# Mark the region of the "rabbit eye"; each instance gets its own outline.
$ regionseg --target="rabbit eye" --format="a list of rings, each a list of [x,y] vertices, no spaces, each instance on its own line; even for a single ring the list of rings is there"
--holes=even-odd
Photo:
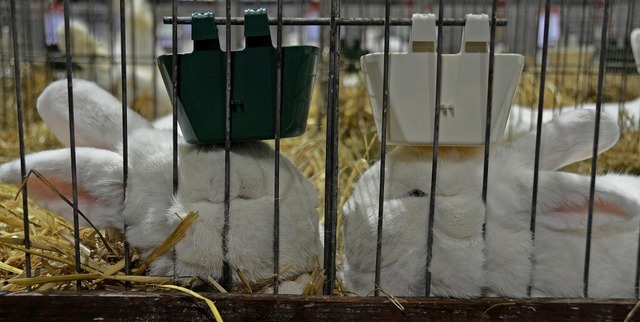
[[[405,194],[406,197],[412,197],[423,198],[427,196],[427,193],[419,189],[413,189]]]

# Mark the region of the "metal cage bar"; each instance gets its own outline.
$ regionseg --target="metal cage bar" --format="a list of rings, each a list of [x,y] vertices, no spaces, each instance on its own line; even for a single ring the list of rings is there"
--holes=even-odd
[[[273,273],[274,293],[278,294],[280,246],[280,169],[281,135],[283,35],[285,26],[302,26],[317,25],[329,27],[329,64],[327,94],[327,118],[325,180],[325,232],[324,267],[328,276],[323,290],[326,295],[333,294],[336,284],[337,223],[338,217],[339,168],[338,153],[340,147],[338,122],[340,109],[340,37],[344,27],[384,26],[384,75],[380,166],[378,225],[376,246],[375,295],[379,297],[380,274],[383,243],[382,232],[384,211],[386,136],[389,96],[389,75],[390,31],[392,26],[411,26],[411,20],[406,18],[392,18],[391,13],[391,0],[384,0],[384,18],[357,18],[341,17],[341,0],[331,0],[330,18],[295,18],[283,17],[285,0],[277,0],[277,18],[269,19],[269,23],[276,26],[276,47],[277,57],[274,178]],[[227,261],[229,225],[230,217],[233,213],[230,202],[231,155],[231,94],[232,90],[231,69],[232,26],[243,24],[245,19],[231,16],[231,0],[225,0],[225,16],[215,18],[215,24],[225,25],[226,47],[225,170],[223,249],[225,261],[223,272],[223,285],[230,288],[233,273]],[[611,1],[603,2],[599,60],[594,147],[591,169],[588,222],[583,280],[583,295],[588,298],[589,268],[596,174],[599,122],[604,92],[604,78],[607,71],[607,53]],[[432,258],[436,181],[438,169],[438,152],[441,82],[442,31],[444,26],[464,26],[464,19],[446,18],[444,1],[440,0],[438,20],[436,103],[430,201],[428,214],[427,251],[425,278],[427,296],[431,296],[431,274],[429,268]],[[33,48],[31,26],[27,24],[28,43],[19,46],[18,15],[15,0],[10,1],[14,74],[22,175],[26,176],[24,132],[23,84],[31,82],[29,89],[35,87],[33,77],[22,77],[21,62],[34,63],[36,52]],[[66,38],[66,73],[68,89],[70,150],[71,156],[75,251],[75,267],[78,272],[82,270],[79,246],[79,221],[77,175],[73,91],[73,64],[75,60],[71,52],[70,23],[70,0],[64,0],[64,14]],[[537,127],[530,225],[530,233],[535,238],[538,195],[538,177],[541,139],[542,111],[544,107],[545,85],[549,62],[549,24],[552,0],[545,0],[544,37],[541,56]],[[136,65],[140,63],[133,48],[127,48],[126,39],[129,35],[126,31],[125,11],[134,9],[133,5],[126,9],[126,0],[120,0],[120,38],[122,69],[123,175],[125,196],[128,175],[127,100],[129,95],[136,96],[136,82],[128,93],[127,79],[128,63],[132,64],[129,72],[135,74]],[[177,194],[179,177],[178,168],[178,109],[179,67],[177,61],[178,25],[191,23],[190,17],[178,17],[178,0],[171,0],[172,16],[162,19],[172,27],[173,83],[173,194]],[[482,198],[486,202],[487,197],[491,119],[493,98],[494,58],[496,51],[496,27],[505,26],[507,21],[498,17],[498,0],[491,0],[491,7],[488,88],[486,100],[487,111],[485,135]],[[28,217],[27,191],[25,186],[23,192],[25,248],[30,248]],[[587,29],[586,18],[600,13],[600,8],[588,7],[585,0],[581,24]],[[625,31],[627,35],[633,25],[631,17],[635,11],[635,1],[629,1]],[[579,57],[578,74],[584,73],[584,77],[593,76],[591,71],[584,72],[583,58]],[[126,272],[130,273],[130,255],[127,245],[125,252]],[[563,11],[579,1],[560,0]],[[522,51],[529,51],[526,38],[517,42]],[[485,9],[486,1],[473,1],[472,6]],[[640,279],[640,248],[637,269],[636,289]],[[31,274],[31,258],[27,253],[27,277]],[[624,107],[625,86],[620,94],[620,106]],[[580,38],[585,40],[594,38],[580,30]],[[517,12],[528,12],[527,8],[521,9],[523,2],[519,0]],[[29,3],[20,8],[24,14],[30,11]],[[564,73],[556,69],[554,78],[565,77]],[[176,269],[174,252],[174,281],[180,278]],[[555,59],[559,62],[563,49],[559,49]],[[8,86],[4,77],[2,88],[7,93]],[[3,71],[5,60],[3,51],[0,55]],[[525,31],[527,27],[518,25],[516,30]],[[157,93],[154,88],[154,105],[157,105]],[[559,65],[567,67],[566,57]],[[565,34],[569,22],[563,21]],[[156,56],[155,37],[152,55]],[[3,116],[8,112],[3,101]],[[89,62],[98,59],[94,53]],[[83,285],[78,281],[78,290]],[[531,282],[528,291],[531,296]],[[91,1],[91,11],[95,10]],[[131,40],[135,41],[134,32]],[[154,72],[154,83],[157,76]]]

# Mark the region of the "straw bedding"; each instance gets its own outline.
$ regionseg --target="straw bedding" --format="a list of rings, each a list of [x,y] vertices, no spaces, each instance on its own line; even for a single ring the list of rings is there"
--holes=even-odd
[[[34,278],[25,279],[25,256],[22,199],[18,188],[0,183],[0,291],[22,291],[28,287],[39,290],[53,289],[60,290],[75,288],[77,279],[82,280],[82,286],[88,289],[122,290],[127,280],[135,289],[157,289],[154,285],[172,283],[171,278],[143,276],[145,266],[133,249],[133,274],[124,274],[124,240],[122,234],[115,230],[102,231],[103,238],[92,228],[81,228],[79,237],[82,262],[80,273],[76,272],[74,256],[73,224],[29,202],[29,229],[31,244],[31,264]],[[362,76],[355,74],[343,74],[342,79],[357,77],[359,82],[342,83],[340,87],[339,142],[339,209],[349,196],[357,179],[379,156],[379,145]],[[323,109],[327,84],[317,81],[306,133],[300,137],[281,140],[281,151],[290,158],[313,183],[321,199],[318,211],[323,214],[325,174],[326,113]],[[25,110],[25,149],[29,152],[60,147],[60,145],[35,113],[35,98],[51,80],[43,68],[25,68],[24,73],[33,80],[25,86],[36,84],[23,91]],[[550,73],[546,84],[545,108],[595,100],[595,77],[577,76],[561,76]],[[627,132],[612,150],[600,156],[597,171],[614,171],[640,174],[640,138],[637,132]],[[628,100],[640,96],[640,77],[628,74],[626,81],[617,74],[606,77],[606,101],[617,101],[621,96]],[[0,130],[0,164],[20,155],[14,110],[6,111],[8,125]],[[537,107],[538,74],[531,72],[524,72],[514,103]],[[305,290],[306,294],[315,294],[322,288],[322,271],[315,273],[314,285]],[[569,171],[590,173],[590,160],[568,167]],[[134,108],[146,115],[151,100],[138,101]],[[174,236],[162,246],[166,252],[180,237],[180,231],[176,231]],[[262,285],[247,285],[238,292],[270,286],[266,278]],[[198,215],[194,213],[187,216],[180,229],[187,229],[190,221]],[[3,95],[8,107],[15,103],[11,95]],[[218,286],[211,280],[208,284],[215,290]]]

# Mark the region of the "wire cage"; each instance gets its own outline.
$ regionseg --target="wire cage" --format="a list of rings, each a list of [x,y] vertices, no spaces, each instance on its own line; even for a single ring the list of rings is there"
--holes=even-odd
[[[588,0],[529,1],[479,0],[347,0],[315,1],[265,0],[217,1],[175,0],[0,0],[0,165],[0,245],[0,319],[173,319],[198,320],[219,318],[208,308],[216,306],[223,319],[400,319],[513,320],[517,319],[592,320],[636,320],[640,270],[639,184],[634,181],[640,172],[640,68],[634,59],[632,31],[640,26],[636,1]],[[219,42],[220,69],[214,95],[223,96],[221,141],[199,145],[182,140],[184,83],[178,54],[211,51]],[[253,46],[256,29],[248,22],[262,12],[266,8],[269,35],[259,45],[274,51],[272,83],[245,90],[248,96],[273,87],[273,135],[264,143],[232,141],[232,119],[251,106],[238,93],[241,85],[262,82],[236,74],[234,67],[267,65],[267,58],[242,61],[235,54]],[[470,99],[482,112],[480,144],[447,145],[446,119],[465,112],[446,96],[456,84],[445,81],[451,64],[445,59],[466,52],[483,55],[479,94]],[[434,121],[416,120],[421,134],[429,127],[429,141],[418,146],[391,143],[389,128],[400,126],[391,119],[402,104],[393,92],[399,87],[424,84],[433,109],[426,112]],[[502,76],[498,56],[517,53],[523,62],[500,143],[492,138],[496,86]],[[305,132],[296,138],[281,137],[283,104],[289,99],[286,81],[310,84]],[[515,228],[524,238],[511,244],[513,253],[501,261],[489,256],[496,248],[495,213],[508,213],[513,203],[524,220]],[[318,47],[315,71],[293,79],[285,71],[284,49],[297,46]],[[416,80],[394,73],[396,56],[423,51],[433,54],[432,74]],[[550,279],[535,269],[546,263],[538,244],[554,244],[552,231],[568,228],[573,239],[554,247],[574,250],[545,271]],[[627,291],[614,292],[597,283],[609,277],[589,263],[612,261],[619,258],[625,273],[611,272]],[[443,252],[443,235],[474,234],[475,245]],[[479,46],[472,38],[468,14],[483,14],[488,39]],[[380,53],[380,89],[371,86],[365,56]],[[215,43],[200,36],[195,13],[214,12],[205,21],[215,27]],[[417,31],[417,14],[433,13],[433,37],[426,40]],[[564,211],[583,214],[579,221],[563,217],[550,223],[542,216]],[[521,181],[514,180],[510,168],[522,161],[528,166]],[[166,288],[198,291],[215,306]],[[599,247],[601,235],[614,234],[623,227],[627,234]],[[565,173],[580,177],[581,205],[574,201],[579,179],[564,183]],[[507,271],[519,259],[532,265],[518,274]],[[449,217],[466,212],[480,214],[472,218],[452,218],[453,228],[444,226]],[[207,88],[201,78],[188,74],[192,87]],[[456,93],[454,99],[475,91],[467,86]],[[527,187],[523,196],[503,187]],[[475,74],[461,70],[458,84]],[[608,201],[608,188],[624,193]],[[567,152],[570,162],[548,156]],[[460,187],[448,183],[447,177],[466,182]],[[565,288],[554,284],[557,278],[573,284]],[[520,278],[517,290],[504,280]],[[550,210],[546,200],[558,200],[561,204]],[[469,222],[475,223],[473,234],[463,231]],[[526,149],[526,157],[509,153]],[[463,200],[450,206],[450,197]]]

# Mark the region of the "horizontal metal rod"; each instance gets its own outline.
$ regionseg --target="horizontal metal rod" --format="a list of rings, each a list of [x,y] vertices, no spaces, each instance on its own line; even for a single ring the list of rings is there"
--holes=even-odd
[[[364,25],[384,25],[384,18],[336,18],[336,25],[355,25],[359,26]],[[282,25],[330,25],[330,18],[282,18]],[[395,26],[411,26],[412,18],[390,18],[390,25]],[[459,18],[460,19],[446,18],[443,21],[445,26],[465,26],[465,19]],[[231,25],[244,25],[244,18],[240,17],[231,17],[230,22]],[[177,24],[191,24],[191,17],[177,17]],[[498,19],[496,22],[496,26],[507,26],[507,19]],[[223,25],[226,23],[224,17],[219,17],[214,19],[217,25]],[[163,24],[172,24],[172,17],[166,15],[163,19]],[[276,25],[278,20],[274,18],[269,18],[269,25]],[[441,22],[437,19],[436,23],[437,25]]]

